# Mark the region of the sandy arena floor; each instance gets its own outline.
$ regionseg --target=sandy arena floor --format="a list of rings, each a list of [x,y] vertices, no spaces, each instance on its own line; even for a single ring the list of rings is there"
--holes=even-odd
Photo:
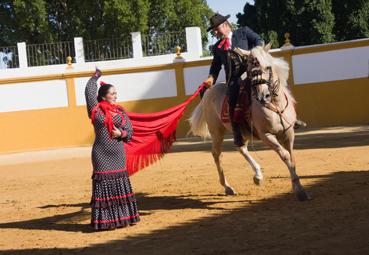
[[[229,182],[239,193],[235,196],[224,196],[210,152],[210,143],[196,139],[178,142],[170,153],[162,161],[130,178],[138,196],[142,222],[135,226],[111,231],[93,232],[88,224],[90,219],[89,201],[91,190],[91,175],[90,148],[78,148],[4,155],[0,155],[0,254],[145,254],[352,254],[369,254],[369,126],[361,127],[331,128],[299,132],[296,139],[296,151],[297,169],[303,184],[315,199],[308,202],[298,202],[292,194],[288,170],[274,152],[257,143],[252,154],[264,169],[265,180],[262,187],[253,185],[251,168],[235,150],[230,139],[225,142],[225,152],[223,156],[223,165]]]

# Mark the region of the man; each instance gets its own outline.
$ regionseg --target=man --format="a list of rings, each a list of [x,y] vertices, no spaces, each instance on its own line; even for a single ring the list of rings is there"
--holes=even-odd
[[[223,64],[225,71],[228,88],[229,102],[229,110],[235,145],[241,148],[244,144],[242,136],[240,124],[233,121],[233,115],[239,92],[238,76],[230,73],[229,59],[231,50],[237,47],[247,51],[254,47],[263,45],[263,41],[259,35],[246,26],[232,31],[232,25],[227,21],[230,15],[224,16],[218,13],[210,18],[210,26],[207,31],[212,31],[212,34],[220,39],[212,47],[214,57],[211,65],[208,79],[204,82],[210,88],[216,81]]]
[[[231,73],[231,68],[229,59],[231,50],[238,47],[244,50],[250,50],[254,47],[258,46],[262,46],[264,42],[261,37],[247,26],[239,28],[233,31],[231,25],[228,21],[230,15],[224,16],[218,13],[210,18],[210,26],[207,31],[212,31],[212,34],[220,39],[212,46],[213,56],[213,60],[210,69],[208,79],[204,81],[208,88],[212,86],[216,81],[223,64],[225,70],[227,85],[228,85],[229,107],[230,118],[234,137],[234,144],[238,147],[242,147],[244,144],[242,136],[241,127],[240,123],[233,122],[233,114],[237,101],[240,87],[239,82],[239,74]],[[306,123],[300,120],[296,120],[294,128],[305,127]]]

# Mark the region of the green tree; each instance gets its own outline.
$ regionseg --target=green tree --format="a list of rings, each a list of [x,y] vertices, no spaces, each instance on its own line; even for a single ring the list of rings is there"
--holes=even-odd
[[[349,0],[343,1],[337,0],[333,0],[333,10],[335,17],[336,22],[335,23],[334,30],[337,40],[349,40],[353,39],[369,37],[369,0]]]
[[[206,29],[209,24],[209,18],[213,15],[213,11],[210,9],[205,0],[179,0],[175,1],[169,0],[150,0],[150,7],[149,16],[150,18],[148,22],[149,32],[151,34],[170,31],[184,31],[185,27],[196,26],[200,27],[202,34],[202,39],[204,46],[207,42],[207,34]]]
[[[104,28],[104,37],[117,37],[117,35],[129,35],[130,32],[138,31],[145,32],[148,30],[147,21],[148,23],[149,4],[149,0],[138,0],[134,1],[130,0],[112,0],[104,2],[103,12]]]
[[[238,13],[238,24],[242,26],[248,25],[257,32],[267,41],[272,41],[275,47],[284,44],[284,33],[290,32],[293,44],[298,45],[303,45],[330,42],[334,40],[333,28],[334,24],[334,16],[332,13],[332,0],[256,0],[254,5],[246,4],[244,10],[244,14]]]
[[[137,31],[144,33],[153,33],[173,31],[183,31],[186,26],[200,26],[205,44],[207,39],[206,30],[209,18],[213,14],[205,0],[179,0],[175,1],[167,0],[73,0],[57,0],[53,1],[39,0],[0,0],[0,45],[9,45],[21,41],[29,43],[40,43],[71,40],[75,37],[80,36],[86,39],[97,39],[123,37],[128,37],[130,32]]]
[[[102,24],[102,13],[100,8],[102,7],[102,1],[97,1],[93,0],[91,1],[85,0],[75,1],[60,0],[56,1],[48,1],[48,5],[49,25],[55,42],[56,41],[61,41],[72,40],[73,37],[82,36],[89,40],[92,34],[97,35],[101,35],[99,24]]]
[[[30,1],[15,0],[11,1],[0,1],[0,43],[3,45],[8,45],[13,44],[19,41],[33,42],[34,43],[49,41],[52,39],[49,28],[47,10],[46,5],[44,0],[36,0]]]
[[[65,40],[70,40],[77,36],[80,36],[86,39],[97,39],[117,37],[128,35],[133,31],[145,31],[147,28],[148,0],[138,0],[134,1],[126,0],[82,0],[78,1],[62,0],[57,1],[48,1],[49,20],[53,33],[58,41]],[[141,15],[136,15],[138,11]]]

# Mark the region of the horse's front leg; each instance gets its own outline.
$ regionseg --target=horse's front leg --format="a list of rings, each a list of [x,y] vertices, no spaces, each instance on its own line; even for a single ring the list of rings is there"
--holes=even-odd
[[[226,196],[227,195],[235,195],[236,193],[234,189],[229,185],[224,175],[224,172],[222,167],[221,164],[220,158],[222,150],[223,139],[223,135],[219,134],[215,135],[211,132],[212,140],[212,153],[218,172],[220,184],[224,187]]]
[[[258,164],[250,154],[248,150],[248,141],[245,145],[239,148],[240,153],[241,153],[248,162],[252,168],[254,170],[255,174],[253,178],[255,184],[257,185],[261,185],[263,180],[263,176],[260,165]]]
[[[275,136],[269,133],[268,133],[261,136],[261,139],[274,150],[275,150],[287,166],[289,170],[291,178],[293,191],[295,192],[299,200],[302,201],[310,200],[311,198],[307,192],[304,189],[300,182],[299,176],[297,175],[296,170],[295,162],[293,156],[290,152],[291,151],[292,153],[292,149],[289,151],[286,149],[280,144]],[[291,143],[292,142],[293,144],[293,140],[288,143],[292,146]]]
[[[299,200],[301,201],[310,200],[312,199],[310,195],[305,191],[300,182],[300,179],[296,173],[296,165],[293,151],[294,137],[294,131],[293,129],[289,129],[285,134],[285,139],[283,143],[283,147],[289,152],[290,156],[290,160],[292,164],[292,168],[290,170],[291,177],[293,189],[294,189],[296,193]]]

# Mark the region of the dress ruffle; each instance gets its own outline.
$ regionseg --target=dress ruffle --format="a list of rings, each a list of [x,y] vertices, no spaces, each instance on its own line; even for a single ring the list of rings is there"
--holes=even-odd
[[[100,172],[96,173],[95,172],[93,173],[91,178],[94,180],[100,181],[103,180],[111,180],[124,177],[124,178],[128,178],[129,176],[127,169],[122,171],[118,172],[110,172],[104,173]]]
[[[119,205],[126,206],[127,202],[128,203],[136,202],[136,199],[134,195],[132,195],[132,196],[120,198],[116,198],[107,200],[95,200],[92,198],[90,203],[91,207],[96,208],[103,208],[110,207],[113,205]]]
[[[95,230],[123,227],[135,223],[139,221],[139,215],[135,196],[132,190],[128,175],[123,172],[111,174],[105,175],[110,177],[98,180],[93,179],[93,193],[91,199],[92,214],[91,223]],[[114,174],[116,178],[112,178]]]

